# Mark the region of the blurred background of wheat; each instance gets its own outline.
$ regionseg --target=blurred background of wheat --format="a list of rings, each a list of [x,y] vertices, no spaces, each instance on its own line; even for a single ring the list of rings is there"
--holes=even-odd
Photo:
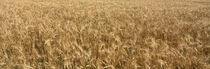
[[[83,69],[206,69],[210,68],[210,0],[0,0],[0,69],[6,69],[10,68],[19,69]]]

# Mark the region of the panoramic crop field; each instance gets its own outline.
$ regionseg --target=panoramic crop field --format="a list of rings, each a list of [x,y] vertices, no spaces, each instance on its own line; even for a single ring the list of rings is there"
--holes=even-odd
[[[0,0],[0,69],[210,69],[210,0]]]

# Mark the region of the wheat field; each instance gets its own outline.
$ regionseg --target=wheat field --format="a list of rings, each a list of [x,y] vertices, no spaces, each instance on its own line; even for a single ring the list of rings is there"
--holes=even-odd
[[[210,0],[0,0],[0,69],[210,69]]]

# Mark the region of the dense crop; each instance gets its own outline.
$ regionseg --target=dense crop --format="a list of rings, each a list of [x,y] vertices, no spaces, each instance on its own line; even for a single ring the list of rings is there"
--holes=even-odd
[[[206,69],[210,68],[210,0],[0,0],[0,68],[30,69],[54,69],[79,69],[83,68],[92,69]]]

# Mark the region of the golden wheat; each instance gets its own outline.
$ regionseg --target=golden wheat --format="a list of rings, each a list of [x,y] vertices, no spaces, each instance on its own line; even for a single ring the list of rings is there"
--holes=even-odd
[[[210,68],[210,0],[134,0],[0,0],[0,69],[67,69],[206,69]]]

